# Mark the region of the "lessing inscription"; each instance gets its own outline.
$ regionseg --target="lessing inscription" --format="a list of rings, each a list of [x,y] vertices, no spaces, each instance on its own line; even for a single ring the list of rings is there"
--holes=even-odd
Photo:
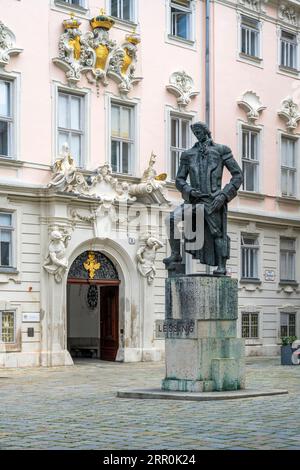
[[[195,320],[189,320],[187,321],[183,320],[172,320],[165,320],[167,321],[158,320],[156,323],[156,339],[162,338],[160,339],[167,338],[194,338],[196,333],[195,328]]]

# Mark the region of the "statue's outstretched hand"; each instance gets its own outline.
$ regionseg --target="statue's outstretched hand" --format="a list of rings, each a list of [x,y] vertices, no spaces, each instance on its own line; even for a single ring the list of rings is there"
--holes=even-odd
[[[225,195],[221,193],[215,198],[211,205],[211,213],[217,211],[221,209],[221,208],[224,204],[226,200],[226,199]]]

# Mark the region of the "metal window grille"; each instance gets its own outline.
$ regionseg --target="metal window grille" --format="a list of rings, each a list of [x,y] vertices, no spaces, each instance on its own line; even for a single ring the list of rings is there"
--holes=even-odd
[[[242,338],[255,339],[259,337],[258,313],[242,313]]]
[[[1,312],[0,313],[0,342],[3,343],[14,343],[15,341],[15,332],[16,328],[15,321],[15,312],[11,311],[3,311]]]
[[[258,237],[255,235],[248,235],[246,234],[241,236],[241,243],[242,273],[242,278],[246,278],[257,279],[258,277],[258,256],[259,248]]]
[[[281,238],[280,241],[280,280],[284,281],[286,280],[291,281],[295,281],[296,276],[295,275],[296,254],[295,239]]]

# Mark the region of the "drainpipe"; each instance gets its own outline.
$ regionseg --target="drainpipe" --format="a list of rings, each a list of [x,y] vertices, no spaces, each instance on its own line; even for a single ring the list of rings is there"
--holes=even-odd
[[[206,33],[205,46],[205,119],[206,123],[210,128],[210,0],[205,0],[205,29]],[[210,274],[210,266],[206,265],[206,274]]]

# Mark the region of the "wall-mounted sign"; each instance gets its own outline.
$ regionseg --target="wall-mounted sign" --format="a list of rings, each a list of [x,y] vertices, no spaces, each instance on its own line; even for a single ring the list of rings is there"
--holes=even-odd
[[[131,245],[135,245],[136,241],[137,240],[133,237],[128,237],[128,243]]]
[[[32,323],[33,322],[39,322],[40,320],[40,313],[23,313],[23,322],[28,322]]]
[[[270,282],[274,282],[275,280],[275,271],[273,270],[265,270],[264,273],[264,277],[265,281]]]

